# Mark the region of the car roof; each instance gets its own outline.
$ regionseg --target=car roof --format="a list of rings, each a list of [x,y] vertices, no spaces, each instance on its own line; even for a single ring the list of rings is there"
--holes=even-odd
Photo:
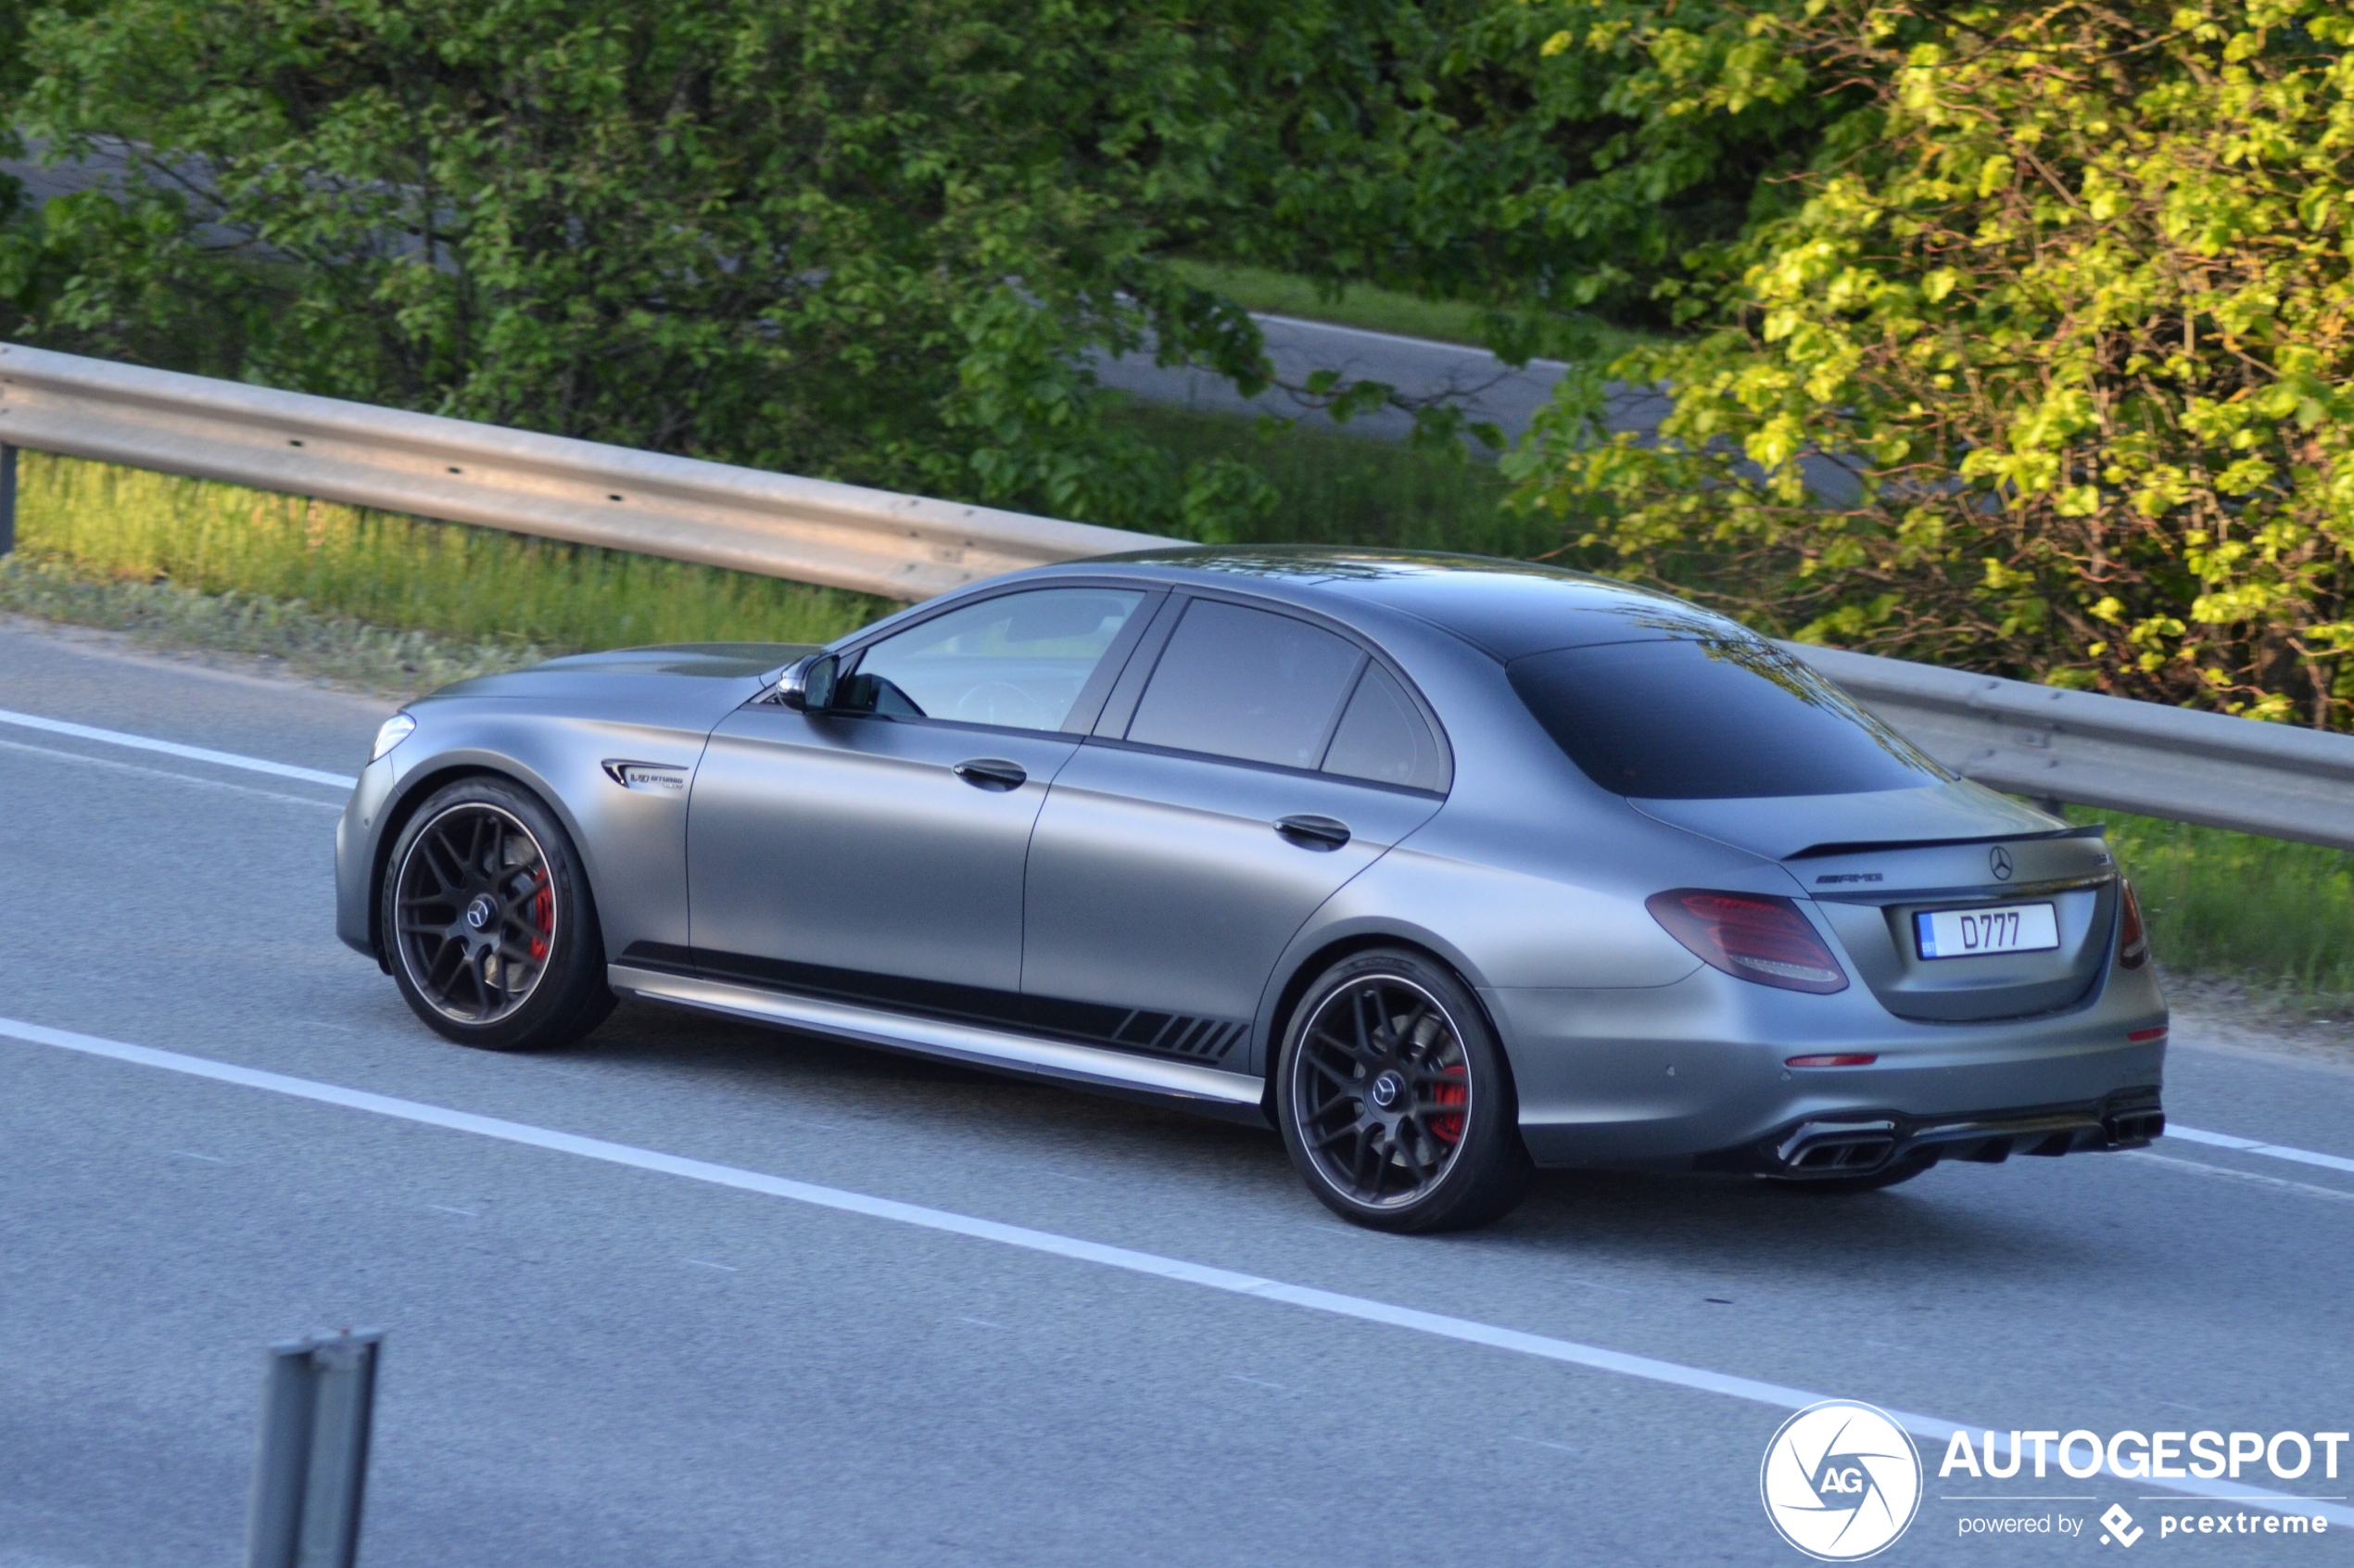
[[[1604,577],[1530,562],[1431,551],[1273,545],[1177,548],[1128,553],[1068,563],[1063,570],[1120,566],[1141,569],[1153,578],[1242,588],[1343,615],[1348,603],[1366,604],[1415,617],[1457,635],[1502,661],[1564,648],[1668,637],[1749,636],[1737,623],[1674,597]]]

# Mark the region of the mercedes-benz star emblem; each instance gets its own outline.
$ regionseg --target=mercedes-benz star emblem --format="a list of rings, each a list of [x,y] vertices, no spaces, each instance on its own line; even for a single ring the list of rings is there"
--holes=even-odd
[[[479,895],[465,907],[464,918],[469,927],[476,930],[485,929],[490,923],[496,908],[486,895]]]
[[[1990,851],[1990,864],[1994,879],[2007,881],[2011,877],[2014,869],[2011,855],[2006,847],[1997,844]]]
[[[1375,1079],[1371,1088],[1371,1097],[1377,1107],[1386,1110],[1394,1106],[1401,1094],[1402,1084],[1395,1073],[1385,1072]]]

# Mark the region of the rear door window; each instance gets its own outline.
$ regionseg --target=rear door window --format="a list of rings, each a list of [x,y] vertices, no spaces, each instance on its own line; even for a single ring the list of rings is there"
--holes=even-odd
[[[1210,600],[1196,600],[1187,606],[1143,694],[1125,738],[1139,743],[1303,769],[1317,767],[1366,655],[1342,637],[1290,616]]]
[[[1533,716],[1594,782],[1623,796],[1653,799],[1731,799],[1866,792],[1921,787],[1951,776],[1809,666],[1762,639],[1711,638],[1637,641],[1559,651],[1517,659],[1508,666],[1511,683]]]
[[[1060,729],[1103,658],[1145,597],[1142,592],[1103,588],[1046,588],[1001,595],[935,617],[870,645],[838,689],[834,709],[906,717],[927,717],[1033,730]]]

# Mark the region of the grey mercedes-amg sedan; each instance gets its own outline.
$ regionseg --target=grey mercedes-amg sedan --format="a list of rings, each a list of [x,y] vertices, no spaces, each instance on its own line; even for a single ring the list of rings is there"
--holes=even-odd
[[[500,1050],[554,1047],[581,1036],[624,994],[1272,1123],[1315,1195],[1356,1223],[1407,1232],[1479,1224],[1513,1206],[1537,1165],[1730,1171],[1824,1191],[1883,1187],[1939,1163],[2131,1147],[2157,1136],[2167,1015],[2133,895],[2099,836],[1951,775],[1793,657],[1733,622],[1674,599],[1559,569],[1466,557],[1330,550],[1195,549],[1108,558],[1012,574],[908,609],[822,650],[707,644],[584,655],[445,689],[386,723],[338,829],[339,934],[386,968],[419,1018],[454,1042]]]

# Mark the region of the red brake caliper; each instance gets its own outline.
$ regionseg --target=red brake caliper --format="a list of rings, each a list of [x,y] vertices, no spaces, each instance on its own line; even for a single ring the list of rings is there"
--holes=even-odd
[[[532,899],[530,914],[531,921],[538,933],[529,943],[529,954],[534,961],[545,960],[549,950],[549,938],[552,931],[553,917],[552,889],[543,871],[540,887]]]
[[[1456,1065],[1441,1069],[1441,1077],[1448,1081],[1433,1085],[1432,1103],[1437,1106],[1467,1106],[1469,1097],[1465,1071],[1463,1066]],[[1463,1132],[1463,1118],[1460,1115],[1442,1115],[1431,1118],[1428,1124],[1431,1133],[1439,1140],[1451,1144],[1459,1142]]]

